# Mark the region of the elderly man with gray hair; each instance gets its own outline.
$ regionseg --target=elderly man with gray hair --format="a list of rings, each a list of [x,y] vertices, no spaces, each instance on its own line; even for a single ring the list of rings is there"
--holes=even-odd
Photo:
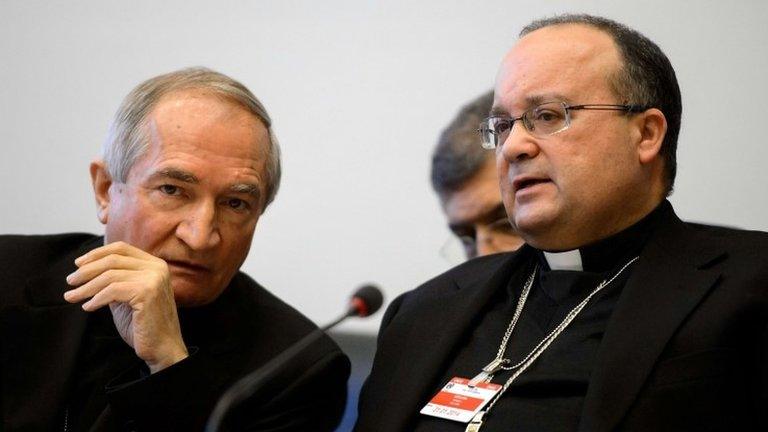
[[[244,85],[222,74],[203,68],[190,68],[152,78],[139,85],[126,98],[116,114],[102,157],[90,165],[98,219],[105,227],[104,236],[69,234],[38,236],[0,236],[0,278],[5,282],[0,294],[2,337],[2,423],[6,431],[27,430],[201,430],[217,399],[231,384],[316,328],[311,322],[238,270],[248,254],[256,223],[277,192],[280,180],[279,148],[266,109]],[[349,360],[327,337],[296,360],[296,364],[234,410],[224,423],[233,430],[332,430],[343,413]]]

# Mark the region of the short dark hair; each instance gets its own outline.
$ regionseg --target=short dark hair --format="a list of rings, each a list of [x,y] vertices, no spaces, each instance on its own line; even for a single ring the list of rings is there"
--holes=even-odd
[[[626,98],[622,102],[657,108],[662,111],[668,123],[668,127],[660,152],[665,162],[666,192],[668,196],[672,191],[676,174],[676,151],[681,122],[682,106],[680,90],[674,70],[668,58],[657,45],[641,33],[615,21],[606,18],[584,14],[565,14],[534,21],[522,29],[520,37],[539,29],[546,27],[565,24],[581,24],[593,27],[608,34],[614,41],[624,63],[619,71],[609,78],[609,82],[618,98]]]
[[[495,156],[495,152],[482,148],[480,136],[477,130],[481,121],[489,115],[493,102],[493,91],[491,90],[463,106],[455,117],[440,135],[432,156],[431,173],[431,181],[433,188],[443,201],[451,193],[456,191],[480,170],[486,161]]]

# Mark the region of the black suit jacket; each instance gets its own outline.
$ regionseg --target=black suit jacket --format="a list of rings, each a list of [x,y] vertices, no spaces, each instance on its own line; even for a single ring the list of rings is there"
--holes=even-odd
[[[619,430],[768,430],[768,234],[685,224],[670,210],[645,247],[620,296],[605,331],[583,405],[579,431],[592,432]],[[443,383],[437,382],[458,344],[472,329],[472,322],[496,290],[504,288],[514,273],[521,271],[535,251],[527,245],[516,253],[500,254],[472,260],[395,299],[383,318],[373,370],[361,393],[356,431],[408,431],[420,410]]]
[[[0,236],[0,405],[4,431],[37,431],[62,430],[60,412],[66,404],[79,349],[86,327],[87,315],[79,306],[66,303],[61,296],[69,288],[64,277],[75,270],[73,259],[104,243],[102,238],[86,234],[67,234],[55,236]],[[207,307],[217,319],[212,324],[221,336],[203,346],[194,347],[189,358],[154,375],[142,374],[138,367],[116,378],[107,391],[109,406],[90,430],[201,430],[216,400],[236,379],[259,367],[316,327],[308,320],[240,272],[216,301]],[[343,412],[350,361],[329,338],[324,338],[304,353],[289,370],[272,381],[232,413],[228,425],[234,430],[284,431],[333,430]]]

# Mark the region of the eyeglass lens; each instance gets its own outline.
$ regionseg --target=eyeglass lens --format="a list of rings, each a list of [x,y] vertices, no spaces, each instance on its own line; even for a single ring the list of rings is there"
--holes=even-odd
[[[515,122],[521,121],[528,132],[537,137],[541,137],[559,132],[567,128],[569,124],[569,114],[565,104],[561,102],[548,102],[534,107],[527,111],[519,118],[514,118],[498,116],[492,116],[487,119],[481,124],[480,131],[482,138],[484,148],[491,149],[498,147],[505,141],[512,129]]]

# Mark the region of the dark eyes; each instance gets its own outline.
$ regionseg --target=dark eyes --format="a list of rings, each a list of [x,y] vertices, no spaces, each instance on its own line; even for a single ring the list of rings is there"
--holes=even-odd
[[[250,209],[251,205],[245,200],[238,198],[228,198],[219,202],[224,205],[225,205],[233,210],[238,211],[246,211]],[[158,187],[158,190],[165,195],[173,197],[177,197],[181,196],[183,191],[181,187],[169,184],[163,184]]]
[[[249,209],[248,208],[248,203],[245,201],[240,199],[234,198],[226,200],[226,203],[229,207],[235,210],[241,211]]]
[[[167,184],[163,184],[159,188],[160,191],[167,195],[175,196],[180,194],[180,188],[176,186]]]
[[[513,123],[514,122],[507,119],[497,121],[495,127],[495,132],[499,134],[504,133],[508,131],[512,128]]]
[[[549,110],[541,110],[539,111],[534,111],[532,120],[535,122],[548,122],[559,121],[562,117],[559,113]]]

